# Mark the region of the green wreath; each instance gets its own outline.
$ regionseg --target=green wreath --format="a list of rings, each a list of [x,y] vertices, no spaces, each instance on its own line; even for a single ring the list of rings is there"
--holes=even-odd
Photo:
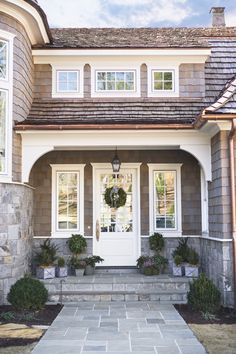
[[[124,190],[123,188],[120,188],[116,186],[111,187],[105,189],[104,199],[107,205],[108,205],[112,208],[116,208],[117,209],[120,207],[124,206],[126,203],[127,198],[127,194]]]

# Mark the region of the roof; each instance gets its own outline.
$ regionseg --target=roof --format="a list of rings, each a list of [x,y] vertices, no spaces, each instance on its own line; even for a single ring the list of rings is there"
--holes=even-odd
[[[236,74],[232,79],[228,81],[223,89],[220,93],[216,101],[204,110],[205,115],[206,114],[213,113],[220,113],[235,114],[236,112]]]
[[[70,48],[204,48],[209,47],[207,39],[212,38],[221,38],[236,37],[236,27],[213,28],[187,28],[183,27],[181,28],[52,28],[51,31],[53,39],[53,43],[46,45],[40,48],[65,48],[63,49]]]

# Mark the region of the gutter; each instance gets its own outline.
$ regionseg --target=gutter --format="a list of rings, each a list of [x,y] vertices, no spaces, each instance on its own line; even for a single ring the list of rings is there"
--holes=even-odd
[[[232,221],[232,225],[233,247],[233,266],[234,286],[234,306],[236,309],[236,207],[235,202],[236,204],[236,199],[235,190],[236,192],[235,183],[235,160],[234,143],[234,139],[236,131],[236,119],[232,119],[232,125],[231,130],[229,136],[229,141],[230,163],[230,173],[231,195],[231,205]]]
[[[33,131],[58,130],[119,130],[137,130],[141,129],[145,130],[152,129],[177,129],[175,130],[182,129],[193,129],[193,124],[174,124],[170,125],[166,124],[76,124],[78,125],[72,124],[63,125],[61,124],[56,124],[50,125],[46,124],[36,125],[25,124],[21,124],[15,126],[14,130],[18,132],[23,131],[29,130]]]

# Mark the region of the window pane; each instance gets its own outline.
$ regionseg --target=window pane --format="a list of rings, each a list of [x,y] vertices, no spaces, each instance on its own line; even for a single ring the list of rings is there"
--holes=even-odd
[[[134,73],[132,72],[126,72],[126,80],[129,81],[134,81]]]
[[[163,80],[163,72],[154,72],[154,80],[161,80],[159,81]]]
[[[57,181],[58,185],[57,187],[58,191],[57,198],[57,202],[58,208],[57,206],[58,229],[65,229],[69,230],[78,228],[78,191],[78,173],[74,172],[57,172]]]
[[[98,72],[97,75],[97,80],[106,80],[106,73],[104,72]]]
[[[107,90],[115,90],[115,82],[107,82]]]
[[[78,71],[58,71],[57,77],[58,79],[57,87],[59,92],[76,92],[79,90],[78,81],[79,75]]]
[[[106,88],[106,83],[104,82],[98,82],[97,85],[97,89],[100,90],[105,90]]]
[[[120,81],[121,82],[117,82],[116,85],[116,90],[124,90],[124,82]]]
[[[160,172],[154,171],[154,181],[155,185],[154,194],[155,198],[154,200],[155,220],[156,228],[162,228],[166,229],[175,228],[175,215],[176,211],[175,198],[175,181],[176,171],[164,171]]]
[[[68,72],[68,81],[72,81],[76,82],[77,80],[77,76],[78,76],[77,72]]]
[[[67,73],[65,72],[59,72],[58,74],[58,78],[59,82],[66,82],[67,80]]]
[[[67,89],[67,91],[78,91],[78,86],[77,82],[68,82]]]
[[[164,72],[164,80],[167,81],[172,81],[172,72]]]
[[[5,172],[6,168],[6,92],[4,91],[0,91],[0,173],[3,172]]]
[[[3,41],[0,40],[0,79],[5,79],[7,76],[7,52],[8,46],[7,42]]]
[[[116,75],[116,80],[119,81],[124,81],[124,72],[117,72]]]
[[[172,82],[164,82],[164,89],[167,90],[172,90]]]
[[[110,81],[114,81],[115,79],[115,72],[108,72],[107,75],[107,80]]]
[[[155,82],[154,85],[154,89],[157,90],[163,90],[163,82]]]
[[[127,82],[125,85],[125,89],[128,90],[134,90],[134,86],[133,82]]]
[[[59,87],[59,91],[67,91],[67,83],[65,82],[59,82],[58,89]]]

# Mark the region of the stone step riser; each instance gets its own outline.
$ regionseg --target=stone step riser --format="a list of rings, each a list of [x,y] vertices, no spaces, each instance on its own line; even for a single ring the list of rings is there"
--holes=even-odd
[[[134,284],[93,284],[75,283],[77,284],[71,283],[63,283],[62,288],[63,291],[110,291],[108,292],[123,291],[149,292],[156,291],[186,291],[186,293],[189,289],[189,283],[156,283]],[[61,286],[58,282],[57,284],[45,284],[45,285],[49,292],[61,291]]]
[[[55,295],[53,294],[49,294],[49,303],[56,303],[60,302],[64,303],[71,302],[87,302],[94,301],[98,302],[103,301],[128,301],[126,302],[133,301],[159,301],[164,303],[168,303],[179,304],[187,302],[187,297],[186,293],[178,294],[157,294],[159,293],[153,294],[127,294],[83,294],[77,295],[79,294],[62,295],[62,300],[59,294]]]

